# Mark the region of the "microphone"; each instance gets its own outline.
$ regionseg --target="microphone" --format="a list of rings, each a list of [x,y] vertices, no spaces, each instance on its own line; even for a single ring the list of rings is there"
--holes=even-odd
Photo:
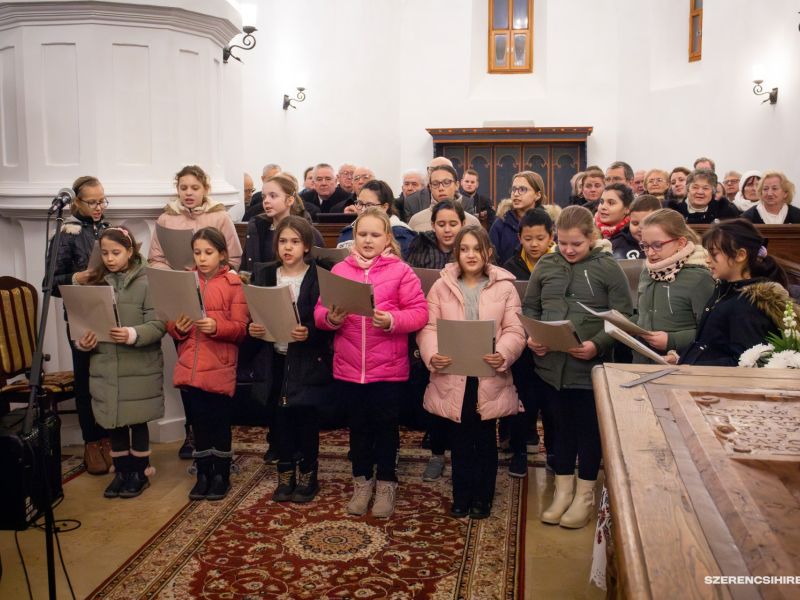
[[[50,208],[47,214],[51,214],[61,210],[75,200],[76,196],[72,188],[66,187],[60,190],[53,200]]]

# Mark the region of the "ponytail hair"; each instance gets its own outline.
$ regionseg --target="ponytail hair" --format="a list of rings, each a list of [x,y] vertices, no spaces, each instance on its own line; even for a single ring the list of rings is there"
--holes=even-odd
[[[749,220],[739,218],[716,223],[703,235],[703,246],[710,252],[720,252],[732,260],[740,249],[747,253],[747,267],[751,277],[765,278],[788,288],[788,279],[786,273],[777,263],[774,258],[767,254],[766,243],[756,228]]]

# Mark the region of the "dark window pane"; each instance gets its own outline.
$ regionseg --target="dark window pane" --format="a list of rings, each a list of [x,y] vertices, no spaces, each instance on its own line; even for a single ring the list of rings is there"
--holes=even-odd
[[[508,4],[509,0],[494,0],[494,7],[492,29],[509,29],[509,6]]]
[[[692,40],[691,42],[692,54],[700,53],[700,43],[701,37],[700,20],[700,16],[692,16]]]
[[[514,34],[514,66],[518,67],[522,67],[526,65],[527,43],[527,34]]]
[[[513,29],[527,29],[529,16],[528,13],[528,0],[513,0]]]
[[[508,45],[508,39],[507,34],[495,34],[494,39],[495,58],[494,65],[497,67],[501,67],[506,66],[507,62],[506,57]]]

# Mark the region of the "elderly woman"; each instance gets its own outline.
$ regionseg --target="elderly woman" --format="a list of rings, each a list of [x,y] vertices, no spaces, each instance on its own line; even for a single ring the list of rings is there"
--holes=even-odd
[[[647,194],[654,196],[663,202],[667,191],[670,187],[670,176],[666,171],[659,169],[651,169],[646,174],[644,180],[644,186]]]
[[[745,212],[742,216],[755,224],[800,224],[800,209],[791,205],[794,196],[795,186],[782,172],[774,171],[767,171],[761,180],[758,189],[760,200],[757,204]]]
[[[687,179],[688,194],[686,201],[673,208],[682,214],[688,224],[696,224],[713,223],[717,221],[738,217],[740,213],[736,207],[724,197],[717,199],[714,194],[718,183],[716,174],[712,171],[707,169],[697,169],[691,173]]]
[[[758,203],[759,199],[758,187],[762,177],[762,172],[754,170],[745,172],[740,178],[739,191],[733,201],[734,205],[743,213],[754,207]]]

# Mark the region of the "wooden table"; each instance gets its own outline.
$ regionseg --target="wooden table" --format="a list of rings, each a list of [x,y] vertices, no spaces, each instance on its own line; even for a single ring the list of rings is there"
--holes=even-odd
[[[800,371],[682,366],[677,372],[627,390],[619,385],[637,379],[641,374],[661,370],[664,366],[608,364],[594,368],[593,381],[603,447],[604,466],[611,507],[615,561],[619,576],[619,594],[631,599],[692,598],[800,598],[800,585],[709,585],[704,578],[719,576],[800,576]]]

